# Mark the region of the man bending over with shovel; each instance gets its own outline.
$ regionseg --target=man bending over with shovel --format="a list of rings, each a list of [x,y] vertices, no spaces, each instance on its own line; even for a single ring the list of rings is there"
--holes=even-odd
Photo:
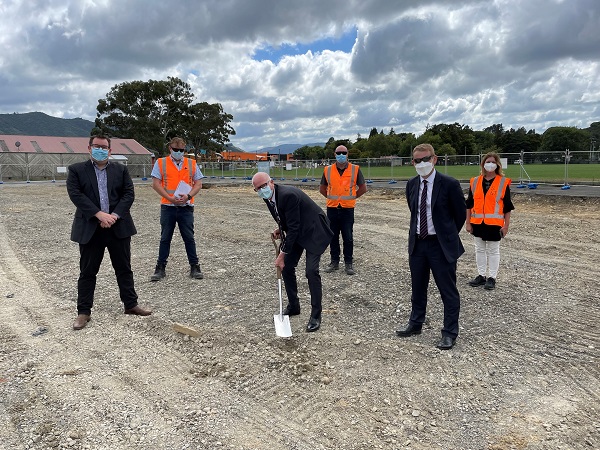
[[[300,307],[295,269],[304,250],[306,250],[306,271],[311,299],[311,315],[306,328],[307,333],[320,329],[322,306],[322,286],[319,265],[321,256],[327,248],[333,235],[326,214],[306,193],[295,187],[275,184],[268,174],[263,172],[257,172],[252,179],[252,183],[254,190],[265,202],[278,225],[273,234],[274,239],[281,239],[280,252],[275,261],[275,265],[281,269],[282,276],[288,298],[288,304],[282,315],[294,316],[300,314]]]

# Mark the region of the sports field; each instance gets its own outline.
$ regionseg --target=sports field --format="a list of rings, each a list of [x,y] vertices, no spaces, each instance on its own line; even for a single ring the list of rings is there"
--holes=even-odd
[[[590,164],[569,164],[567,168],[562,164],[526,164],[522,167],[517,164],[509,165],[505,170],[505,175],[509,177],[516,183],[521,181],[557,184],[589,184],[600,185],[600,163]],[[416,175],[412,165],[392,166],[371,166],[360,160],[359,164],[366,179],[383,179],[406,180]],[[291,171],[282,166],[271,167],[271,177],[289,179],[320,178],[323,172],[323,166],[307,167],[305,162],[300,162],[297,168],[294,164]],[[245,167],[232,164],[223,164],[203,168],[204,175],[211,177],[236,177],[240,178],[249,177],[256,173],[256,167],[249,165]],[[454,165],[444,166],[442,161],[438,161],[436,168],[443,173],[447,174],[461,181],[467,181],[479,173],[479,165]]]

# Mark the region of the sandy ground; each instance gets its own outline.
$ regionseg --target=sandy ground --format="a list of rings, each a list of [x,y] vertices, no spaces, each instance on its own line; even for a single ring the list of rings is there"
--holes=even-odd
[[[133,264],[140,304],[153,308],[154,314],[147,318],[124,316],[107,254],[99,276],[93,318],[85,330],[73,332],[79,247],[68,239],[74,210],[63,183],[0,185],[0,448],[5,449],[574,449],[600,449],[600,310],[597,257],[600,250],[600,199],[516,195],[511,230],[502,245],[501,269],[495,292],[467,286],[467,281],[476,274],[472,238],[462,231],[467,253],[459,260],[458,277],[462,299],[461,332],[454,350],[443,352],[435,348],[442,322],[440,297],[432,284],[428,320],[422,335],[400,340],[393,331],[406,322],[410,309],[410,286],[406,245],[409,218],[403,191],[370,190],[357,204],[355,230],[355,276],[323,273],[324,295],[323,325],[316,334],[303,332],[310,311],[306,281],[299,269],[302,315],[291,318],[293,338],[276,338],[272,318],[278,307],[273,247],[268,236],[275,225],[266,208],[249,187],[212,187],[202,191],[196,213],[196,233],[204,280],[191,280],[183,245],[176,233],[165,281],[150,283],[157,254],[159,227],[158,197],[146,182],[136,184],[136,201],[132,211],[139,233],[132,239]],[[200,337],[190,337],[172,330],[174,322],[195,328]],[[316,189],[307,193],[324,205]]]

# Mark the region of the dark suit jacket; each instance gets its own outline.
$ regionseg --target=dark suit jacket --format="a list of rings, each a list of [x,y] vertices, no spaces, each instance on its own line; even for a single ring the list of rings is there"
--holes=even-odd
[[[308,195],[298,188],[294,187],[275,184],[275,193],[276,205],[280,220],[280,229],[285,235],[285,239],[282,239],[281,251],[288,254],[296,243],[307,251],[313,253],[322,254],[328,246],[333,235],[329,225],[329,220],[323,211]],[[272,215],[276,219],[274,212],[269,206]],[[268,207],[270,201],[265,200]]]
[[[71,232],[71,240],[83,244],[88,243],[99,225],[98,219],[94,216],[100,209],[100,200],[97,177],[91,160],[70,165],[67,180],[67,191],[71,201],[77,206]],[[120,217],[111,228],[117,238],[124,238],[132,236],[137,232],[130,214],[130,209],[134,200],[134,186],[126,166],[116,162],[111,162],[106,166],[107,176],[107,186],[109,201],[109,213],[115,213]]]
[[[466,202],[459,182],[453,178],[436,171],[432,194],[432,218],[439,242],[445,257],[449,263],[455,262],[465,251],[459,236],[459,232],[466,220]],[[419,200],[420,176],[416,176],[408,181],[406,188],[406,196],[411,215],[409,235],[409,255],[413,252],[417,236],[417,219],[419,215]]]

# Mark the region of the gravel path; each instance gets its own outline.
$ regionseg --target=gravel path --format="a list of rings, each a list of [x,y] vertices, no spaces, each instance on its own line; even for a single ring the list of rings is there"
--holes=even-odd
[[[474,250],[469,234],[461,233],[468,252],[459,260],[458,277],[462,297],[461,334],[454,349],[443,353],[435,348],[442,322],[441,300],[432,286],[428,321],[421,335],[400,340],[393,331],[407,319],[410,309],[410,283],[406,245],[409,216],[402,190],[371,189],[357,204],[355,231],[355,276],[323,273],[324,295],[323,325],[318,333],[303,332],[309,313],[308,286],[299,269],[302,315],[291,318],[293,338],[276,338],[271,317],[278,307],[273,248],[268,235],[275,225],[265,206],[248,187],[209,186],[202,191],[196,214],[197,241],[205,280],[191,280],[182,241],[176,233],[165,281],[150,283],[159,243],[158,198],[147,182],[139,182],[132,213],[139,232],[132,240],[132,258],[140,304],[155,309],[148,319],[123,315],[108,254],[100,273],[91,323],[79,333],[70,328],[75,315],[78,247],[68,240],[74,210],[63,184],[0,185],[0,449],[309,449],[600,449],[600,340],[597,256],[600,252],[600,198],[516,195],[510,233],[502,245],[502,262],[496,291],[489,292],[466,284],[475,274]],[[174,322],[197,329],[198,338],[173,331]],[[311,187],[306,191],[323,206],[325,200]]]

